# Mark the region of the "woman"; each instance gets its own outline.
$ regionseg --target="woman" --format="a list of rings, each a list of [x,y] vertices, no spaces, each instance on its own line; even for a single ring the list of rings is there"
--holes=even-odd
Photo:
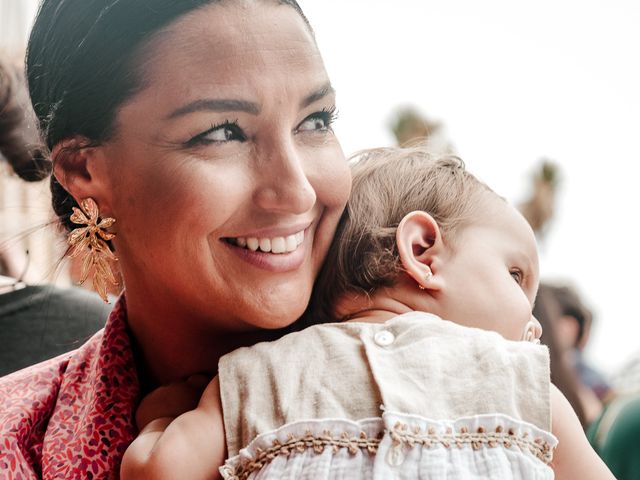
[[[77,351],[0,380],[0,469],[11,471],[10,478],[103,478],[116,476],[123,451],[135,435],[134,411],[141,394],[201,372],[214,373],[220,356],[238,346],[256,342],[260,331],[288,326],[302,314],[350,190],[350,178],[343,154],[331,128],[335,97],[307,21],[294,0],[262,1],[149,0],[142,2],[91,0],[45,0],[34,25],[26,59],[31,99],[52,157],[54,209],[69,230],[80,226],[69,220],[84,221],[80,213],[110,225],[100,234],[114,246],[126,291],[114,308],[105,329]]]

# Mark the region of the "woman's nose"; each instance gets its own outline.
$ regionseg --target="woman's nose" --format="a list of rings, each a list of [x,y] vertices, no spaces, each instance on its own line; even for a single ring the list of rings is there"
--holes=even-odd
[[[316,192],[305,169],[304,161],[298,153],[292,147],[272,154],[267,162],[260,162],[260,170],[257,174],[258,184],[255,194],[254,200],[258,207],[268,211],[296,213],[304,213],[312,209],[316,202]]]

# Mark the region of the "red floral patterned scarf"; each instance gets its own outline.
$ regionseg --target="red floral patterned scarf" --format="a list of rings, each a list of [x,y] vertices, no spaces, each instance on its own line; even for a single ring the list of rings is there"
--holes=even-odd
[[[0,477],[4,479],[91,479],[118,478],[122,455],[136,434],[134,415],[139,395],[139,387],[136,369],[127,328],[125,299],[123,295],[115,306],[103,331],[99,332],[79,349],[12,374],[0,379]]]

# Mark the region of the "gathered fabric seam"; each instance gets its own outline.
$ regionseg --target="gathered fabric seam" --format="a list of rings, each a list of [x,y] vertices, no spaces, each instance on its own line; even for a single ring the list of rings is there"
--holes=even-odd
[[[483,427],[479,427],[473,432],[467,427],[462,427],[455,433],[451,427],[440,433],[433,427],[425,429],[398,421],[388,433],[392,441],[392,449],[414,448],[417,444],[428,449],[438,445],[446,448],[470,446],[474,451],[484,447],[493,448],[500,446],[510,449],[516,447],[525,452],[529,452],[547,465],[551,463],[553,447],[550,443],[541,437],[534,438],[527,432],[518,435],[514,428],[504,429],[500,424],[492,431],[488,431]],[[369,436],[362,430],[357,437],[345,432],[337,436],[325,429],[320,436],[307,429],[303,437],[289,433],[285,442],[274,439],[271,447],[265,449],[258,447],[253,458],[239,461],[235,466],[232,458],[220,469],[226,480],[245,480],[253,473],[259,470],[279,456],[289,456],[295,453],[302,453],[308,449],[319,455],[328,447],[335,453],[344,447],[352,456],[359,452],[376,454],[385,431],[374,437]]]

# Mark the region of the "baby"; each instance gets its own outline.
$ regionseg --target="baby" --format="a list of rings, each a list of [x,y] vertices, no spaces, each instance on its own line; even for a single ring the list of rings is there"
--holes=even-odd
[[[454,157],[433,159],[422,147],[409,149],[382,149],[365,152],[353,167],[353,192],[317,284],[310,312],[317,324],[274,341],[236,350],[221,359],[218,376],[208,385],[197,408],[177,417],[155,418],[153,402],[142,403],[138,417],[154,419],[142,422],[140,434],[127,451],[122,464],[122,478],[209,478],[242,479],[284,478],[413,479],[468,478],[531,479],[613,479],[586,441],[579,423],[565,398],[550,384],[548,351],[537,343],[542,330],[531,312],[538,286],[538,258],[534,234],[520,213],[466,171],[461,161]]]

